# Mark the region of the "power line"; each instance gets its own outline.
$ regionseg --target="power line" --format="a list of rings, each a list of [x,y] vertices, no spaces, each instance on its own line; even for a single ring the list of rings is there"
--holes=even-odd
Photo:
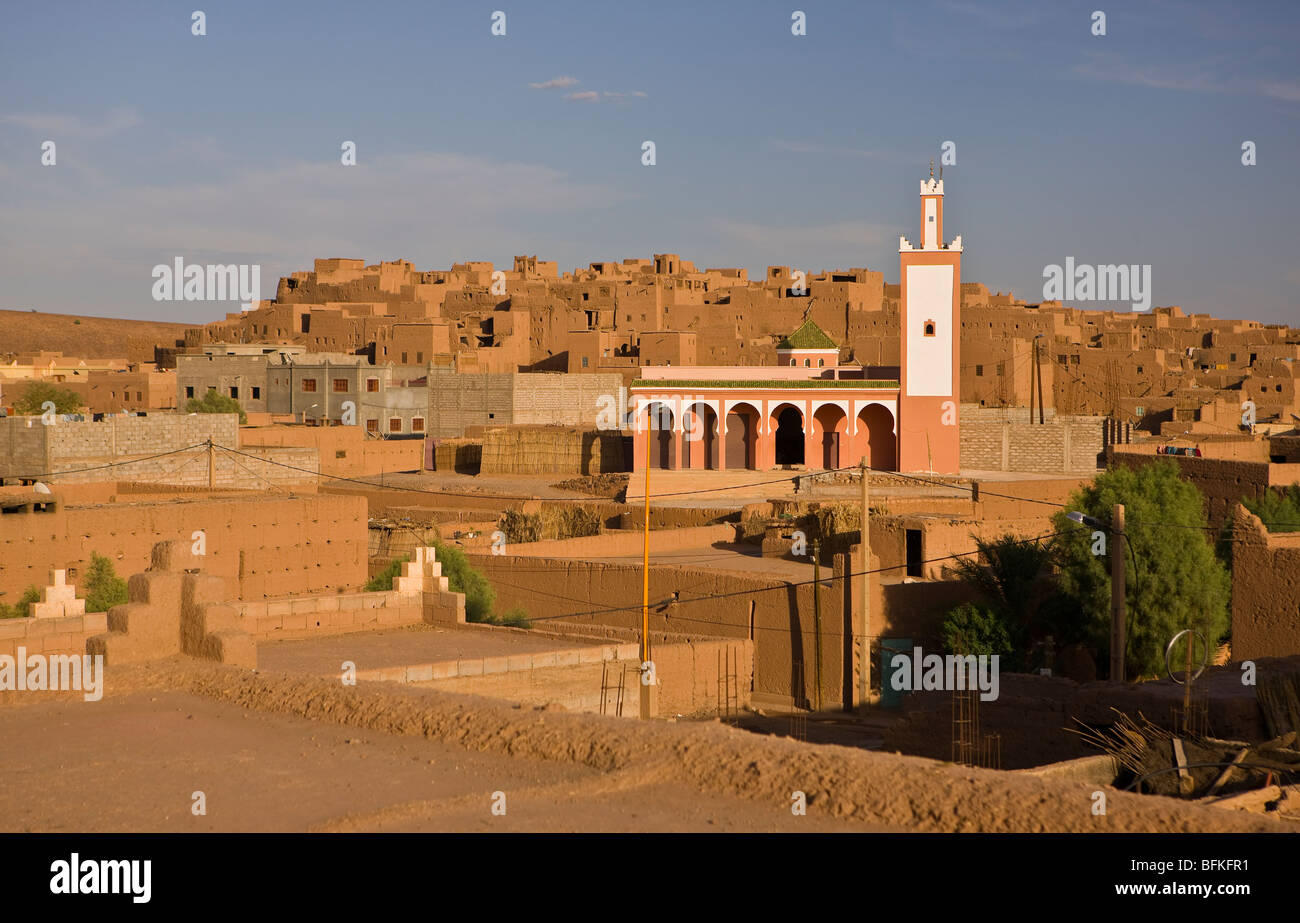
[[[11,478],[23,480],[37,480],[70,474],[109,469],[109,468],[120,467],[170,456],[196,448],[206,446],[206,442],[149,456],[138,457],[123,461],[77,469],[72,469],[34,474],[9,475]]]

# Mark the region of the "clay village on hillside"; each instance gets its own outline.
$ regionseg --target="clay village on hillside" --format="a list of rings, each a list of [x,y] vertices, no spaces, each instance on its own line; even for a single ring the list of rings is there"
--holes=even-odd
[[[915,226],[899,227],[898,266],[823,270],[774,264],[759,277],[665,252],[566,270],[537,256],[438,267],[330,256],[278,280],[274,295],[201,325],[0,311],[0,738],[25,741],[0,753],[0,822],[7,831],[1300,831],[1300,328],[1187,313],[1175,304],[1113,312],[1001,293],[962,274],[963,239],[944,226],[945,182],[920,170]],[[234,267],[179,264],[155,273],[162,286],[239,287]],[[1130,267],[1097,267],[1114,285]]]

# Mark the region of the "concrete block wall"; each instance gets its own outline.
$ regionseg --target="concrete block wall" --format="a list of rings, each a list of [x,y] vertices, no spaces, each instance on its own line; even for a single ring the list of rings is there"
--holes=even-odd
[[[47,427],[42,424],[40,417],[25,416],[0,419],[0,478],[39,474],[50,471],[47,449]]]
[[[238,603],[235,608],[246,630],[258,641],[322,636],[419,624],[424,620],[423,596],[419,591],[403,593],[382,591],[374,592],[302,597],[292,599]]]
[[[575,374],[521,373],[514,376],[513,405],[513,422],[521,424],[559,424],[564,425],[595,424],[602,408],[601,399],[613,400],[608,406],[616,407],[624,377],[618,374]]]
[[[210,437],[217,444],[232,447],[238,446],[238,416],[234,414],[164,414],[145,416],[113,416],[99,422],[59,422],[50,427],[47,437],[50,461],[57,465],[74,460],[102,459],[127,456],[156,454],[204,442]]]
[[[507,373],[460,373],[448,370],[431,369],[428,376],[429,405],[428,436],[435,438],[457,438],[463,436],[467,427],[474,425],[490,425],[514,422],[513,374]]]
[[[1032,472],[1088,473],[1097,470],[1099,454],[1104,448],[1101,418],[1090,420],[1074,420],[1060,418],[1043,424],[962,419],[961,424],[961,465],[963,469]]]
[[[40,653],[84,653],[87,639],[107,631],[107,613],[99,612],[75,616],[52,618],[20,618],[0,620],[0,655],[16,656],[17,648],[24,647],[29,654]]]

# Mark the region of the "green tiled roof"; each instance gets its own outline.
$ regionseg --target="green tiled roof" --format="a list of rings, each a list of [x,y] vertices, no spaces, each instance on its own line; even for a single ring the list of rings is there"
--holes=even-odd
[[[837,344],[810,318],[802,324],[795,332],[786,337],[777,345],[777,349],[838,349]]]

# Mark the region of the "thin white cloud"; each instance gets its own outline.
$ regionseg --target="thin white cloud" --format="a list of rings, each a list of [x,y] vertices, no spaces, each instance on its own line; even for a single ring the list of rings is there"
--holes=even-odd
[[[611,91],[582,91],[566,94],[565,98],[570,101],[587,102],[618,102],[633,98],[645,98],[649,95],[642,91],[621,92]]]
[[[1157,89],[1201,93],[1260,96],[1290,102],[1300,101],[1300,85],[1293,81],[1282,81],[1259,77],[1244,77],[1227,73],[1232,64],[1229,58],[1216,57],[1186,65],[1132,65],[1111,54],[1089,54],[1087,60],[1074,68],[1075,73],[1091,80]]]
[[[90,139],[101,138],[141,124],[141,118],[133,108],[112,109],[97,121],[77,116],[52,113],[18,113],[0,116],[0,123],[14,124],[25,128],[34,134],[50,139],[69,138]]]
[[[529,83],[530,87],[541,90],[564,89],[581,83],[578,79],[571,76],[560,76],[541,82]]]

